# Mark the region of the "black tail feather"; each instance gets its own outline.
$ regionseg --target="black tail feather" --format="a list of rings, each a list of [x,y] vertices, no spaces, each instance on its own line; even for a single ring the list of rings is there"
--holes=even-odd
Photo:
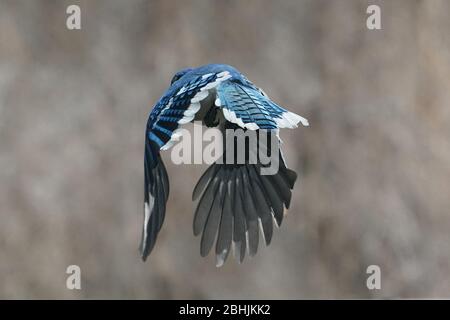
[[[234,200],[234,188],[232,188],[233,180],[231,174],[226,184],[226,188],[223,203],[223,210],[220,222],[219,232],[217,237],[216,250],[216,256],[218,257],[217,264],[222,265],[226,259],[229,253],[229,249],[231,245],[232,241],[233,217],[232,204]]]
[[[204,226],[201,241],[201,248],[200,252],[202,256],[206,256],[213,246],[214,242],[221,219],[222,214],[223,210],[223,201],[225,196],[226,190],[227,181],[226,172],[220,170],[218,174],[219,184],[216,193],[208,214],[206,222]]]
[[[240,165],[215,163],[210,166],[199,180],[193,192],[193,199],[197,199],[201,195],[194,218],[194,235],[202,233],[201,246],[201,256],[207,255],[216,239],[216,246],[215,251],[217,259],[217,265],[221,266],[228,257],[231,245],[234,244],[235,254],[239,262],[243,261],[247,248],[250,256],[256,254],[259,243],[260,224],[266,245],[270,244],[273,232],[273,218],[280,226],[283,218],[284,207],[288,208],[291,200],[291,190],[294,186],[296,178],[295,172],[287,168],[280,154],[280,169],[275,175],[264,175],[260,174],[261,164],[244,164]]]
[[[242,177],[243,185],[243,189],[241,193],[245,211],[245,215],[247,223],[247,232],[249,255],[253,256],[256,254],[259,242],[259,232],[258,217],[255,206],[254,199],[253,191],[251,188],[249,179],[248,175],[248,171],[246,166],[240,166],[240,172]]]

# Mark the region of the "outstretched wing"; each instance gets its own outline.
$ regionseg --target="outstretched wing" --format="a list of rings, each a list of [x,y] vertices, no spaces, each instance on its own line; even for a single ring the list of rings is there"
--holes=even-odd
[[[157,145],[146,137],[145,142],[144,165],[145,180],[144,193],[144,218],[140,250],[142,258],[145,261],[147,257],[153,249],[158,234],[162,226],[165,216],[166,204],[169,193],[169,181],[165,166],[159,153],[159,149]]]
[[[195,115],[200,109],[202,100],[206,99],[210,93],[222,82],[232,77],[228,71],[219,72],[207,73],[202,75],[196,74],[189,74],[174,83],[156,105],[150,115],[147,127],[149,139],[153,141],[163,150],[167,149],[171,146],[173,141],[177,137],[176,132],[180,125],[190,122],[194,119]]]
[[[258,144],[258,148],[266,148],[264,154],[273,154],[278,156],[278,171],[272,175],[265,175],[261,173],[262,162],[240,164],[215,163],[209,167],[197,184],[193,193],[193,199],[199,199],[194,219],[194,235],[201,235],[201,256],[207,255],[215,243],[215,250],[217,261],[217,266],[221,266],[227,258],[232,244],[234,244],[235,254],[240,262],[244,259],[246,251],[252,256],[256,254],[258,247],[260,235],[263,235],[266,245],[270,244],[273,231],[273,220],[280,227],[284,213],[284,208],[289,208],[293,188],[298,175],[286,166],[280,147],[280,142],[278,135],[278,128],[296,128],[299,122],[307,127],[308,123],[306,119],[279,106],[273,102],[258,88],[243,77],[243,81],[227,80],[217,85],[215,105],[221,108],[226,121],[225,129],[233,129],[256,130],[259,142],[261,134],[276,135],[275,141],[264,146]],[[229,146],[235,150],[236,143],[232,142],[226,148],[222,157],[224,160]],[[247,144],[244,152],[249,152]]]
[[[145,177],[145,187],[144,220],[140,250],[144,261],[152,250],[164,220],[167,199],[169,194],[169,182],[165,167],[159,152],[170,147],[177,135],[176,129],[181,125],[192,121],[195,115],[200,108],[200,104],[218,84],[232,76],[226,71],[201,74],[189,74],[174,83],[154,107],[149,117],[146,130],[144,163]]]
[[[252,130],[262,129],[293,128],[297,127],[300,121],[304,126],[308,126],[308,120],[279,106],[269,99],[261,90],[249,83],[249,85],[231,81],[224,81],[216,88],[217,96],[215,105],[222,108],[225,119],[242,127]]]

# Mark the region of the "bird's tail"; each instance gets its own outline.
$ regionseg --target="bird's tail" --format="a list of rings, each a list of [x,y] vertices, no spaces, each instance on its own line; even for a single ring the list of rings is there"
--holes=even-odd
[[[292,190],[296,181],[297,175],[294,171],[287,168],[280,150],[279,155],[279,170],[273,175],[261,175],[262,164],[230,164],[214,163],[207,169],[198,182],[193,192],[193,201],[200,197],[195,214],[193,227],[195,236],[201,234],[201,256],[207,256],[217,238],[215,247],[217,266],[221,266],[228,256],[231,244],[234,243],[234,251],[237,259],[242,263],[247,249],[250,256],[256,255],[259,239],[259,229],[263,235],[266,245],[270,245],[273,229],[273,219],[279,227],[283,219],[284,207],[289,208]]]
[[[165,215],[166,204],[169,193],[169,182],[167,173],[159,151],[159,147],[154,143],[150,139],[146,138],[145,147],[144,165],[145,177],[145,186],[144,221],[142,233],[142,237],[140,247],[140,252],[143,260],[145,261],[147,257],[153,249],[158,234],[164,221]]]

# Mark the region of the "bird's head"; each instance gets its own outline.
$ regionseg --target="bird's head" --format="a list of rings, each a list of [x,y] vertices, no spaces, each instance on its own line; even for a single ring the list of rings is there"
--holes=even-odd
[[[191,68],[186,68],[181,70],[177,72],[176,72],[171,81],[171,85],[182,77],[187,73],[191,71],[192,70],[194,70]]]

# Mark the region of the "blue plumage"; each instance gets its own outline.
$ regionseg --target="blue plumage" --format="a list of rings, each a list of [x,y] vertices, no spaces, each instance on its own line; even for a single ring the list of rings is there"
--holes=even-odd
[[[256,124],[259,129],[277,129],[277,124],[274,119],[277,118],[281,118],[281,114],[287,111],[276,105],[263,95],[257,88],[252,85],[244,85],[237,83],[229,82],[225,82],[219,85],[217,90],[218,96],[221,102],[221,106],[232,112],[234,112],[237,118],[241,119],[244,124]]]
[[[225,119],[248,129],[275,129],[285,127],[295,127],[299,121],[307,125],[306,119],[287,111],[270,100],[267,96],[236,69],[227,65],[212,64],[193,69],[186,69],[176,74],[171,86],[154,107],[149,117],[147,128],[150,139],[162,147],[169,141],[174,131],[182,124],[193,120],[200,107],[196,104],[190,114],[185,114],[192,106],[194,98],[200,93],[206,93],[196,102],[200,102],[211,94],[217,97],[215,101],[216,106],[223,108]]]
[[[218,125],[222,128],[242,128],[246,130],[258,130],[258,136],[263,133],[260,129],[278,132],[278,128],[295,128],[299,122],[307,127],[308,121],[304,118],[286,110],[275,103],[259,88],[232,66],[220,64],[212,64],[194,68],[184,69],[176,73],[172,79],[170,87],[155,105],[149,116],[146,129],[145,150],[145,198],[144,223],[141,246],[141,253],[144,260],[150,254],[164,220],[166,203],[169,192],[169,183],[166,171],[159,152],[170,147],[176,130],[183,124],[196,120],[202,121],[207,126]],[[234,243],[239,261],[243,259],[247,248],[250,255],[255,254],[258,246],[259,223],[267,245],[271,242],[273,218],[279,226],[283,216],[283,207],[288,208],[297,174],[286,167],[283,157],[278,147],[280,167],[278,172],[272,176],[260,175],[261,164],[244,163],[239,165],[215,163],[206,171],[195,188],[193,198],[197,198],[201,195],[194,218],[194,234],[202,233],[201,254],[206,255],[212,247],[217,235],[216,252],[218,265],[222,264],[228,255],[232,241]]]
[[[174,130],[178,128],[180,120],[184,117],[184,113],[189,106],[191,100],[198,92],[203,87],[216,78],[215,74],[210,75],[212,76],[204,77],[200,75],[191,75],[188,77],[185,76],[175,82],[154,107],[149,117],[147,128],[150,139],[155,142],[161,147],[169,141]]]

